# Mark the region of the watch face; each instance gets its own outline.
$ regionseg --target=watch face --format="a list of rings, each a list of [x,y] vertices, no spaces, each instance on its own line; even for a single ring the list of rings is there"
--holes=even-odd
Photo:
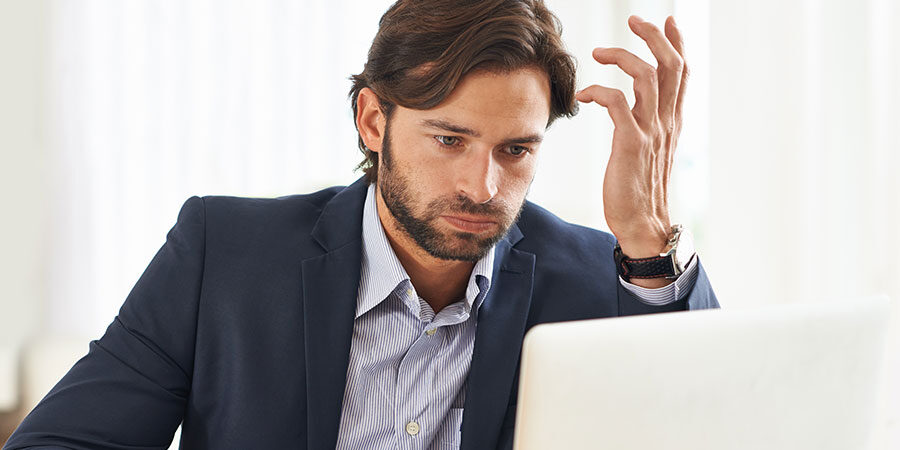
[[[679,237],[675,252],[675,260],[681,270],[685,268],[690,261],[695,252],[693,236],[688,229],[684,229]]]

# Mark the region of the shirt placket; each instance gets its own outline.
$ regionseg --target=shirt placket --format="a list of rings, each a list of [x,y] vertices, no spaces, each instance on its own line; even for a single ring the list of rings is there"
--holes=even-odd
[[[431,322],[431,315],[419,307],[419,298],[410,286],[399,290],[398,295],[407,296],[401,300],[410,308],[410,319],[415,321],[420,333],[401,360],[398,370],[395,397],[394,425],[398,439],[398,449],[425,449],[436,434],[438,424],[429,413],[429,401],[435,369],[433,363],[434,357],[439,350],[440,338],[431,330],[426,330]],[[417,310],[419,314],[418,317],[414,314]],[[423,316],[428,318],[423,320]]]

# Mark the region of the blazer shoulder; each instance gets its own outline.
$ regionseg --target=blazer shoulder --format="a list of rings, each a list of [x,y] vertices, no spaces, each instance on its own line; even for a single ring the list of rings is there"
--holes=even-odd
[[[613,253],[615,237],[607,232],[567,222],[538,205],[529,202],[523,210],[518,225],[523,237],[514,248],[535,254],[533,293],[530,316],[532,323],[582,319],[613,316],[618,314],[618,284]]]
[[[275,197],[246,197],[211,195],[201,197],[207,211],[222,212],[222,211],[234,214],[248,213],[253,215],[287,209],[298,210],[306,212],[321,211],[327,202],[345,187],[341,186],[333,186],[312,193],[304,194],[297,194]]]
[[[581,225],[571,223],[564,220],[542,207],[529,201],[524,208],[517,224],[524,236],[522,244],[530,248],[537,249],[569,250],[576,249],[592,251],[612,249],[616,243],[616,239],[611,233]]]
[[[208,237],[214,242],[241,242],[249,244],[259,244],[270,241],[275,242],[289,236],[299,239],[304,239],[314,227],[326,205],[344,187],[334,186],[313,193],[290,195],[272,198],[260,198],[210,195],[202,197]]]

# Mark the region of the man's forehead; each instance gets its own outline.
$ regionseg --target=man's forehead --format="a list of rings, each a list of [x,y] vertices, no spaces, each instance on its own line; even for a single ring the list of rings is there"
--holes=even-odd
[[[467,74],[447,97],[439,104],[430,110],[419,110],[417,116],[421,125],[440,128],[447,130],[456,128],[459,133],[475,136],[495,134],[499,132],[523,135],[541,135],[546,127],[550,111],[550,92],[549,79],[543,71],[531,67],[503,72],[492,72],[478,71]]]
[[[439,106],[454,106],[481,111],[490,110],[493,105],[495,112],[513,116],[523,110],[549,110],[550,100],[550,80],[546,73],[541,70],[529,67],[510,71],[498,72],[478,71],[472,72],[463,77],[453,90]]]

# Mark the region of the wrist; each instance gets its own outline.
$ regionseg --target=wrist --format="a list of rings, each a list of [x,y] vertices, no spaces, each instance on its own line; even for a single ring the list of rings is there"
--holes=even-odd
[[[645,233],[641,236],[622,239],[617,239],[623,253],[632,259],[648,258],[658,256],[664,251],[667,245],[669,229]]]
[[[627,281],[627,282],[640,287],[645,288],[652,289],[656,289],[664,287],[670,284],[676,280],[672,279],[665,278],[645,279],[641,279],[633,278]]]

